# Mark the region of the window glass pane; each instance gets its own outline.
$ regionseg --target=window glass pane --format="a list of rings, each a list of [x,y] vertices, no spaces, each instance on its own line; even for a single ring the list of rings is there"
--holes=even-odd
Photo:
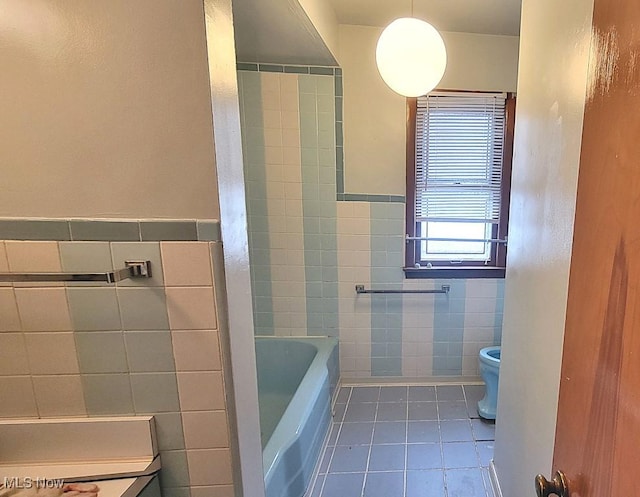
[[[442,261],[461,260],[484,261],[489,260],[491,255],[491,244],[483,242],[469,242],[454,240],[444,241],[424,240],[421,245],[421,259],[425,261]],[[424,238],[467,239],[486,239],[491,237],[491,223],[453,222],[422,222],[422,231]]]

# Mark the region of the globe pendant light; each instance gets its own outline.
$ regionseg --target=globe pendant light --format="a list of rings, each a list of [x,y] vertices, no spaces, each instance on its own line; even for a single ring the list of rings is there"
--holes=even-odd
[[[387,85],[394,91],[404,96],[415,97],[423,95],[435,88],[443,77],[447,61],[445,45],[442,38],[438,32],[431,24],[413,17],[409,18],[398,18],[387,26],[382,33],[378,41],[376,51],[376,60],[379,73]]]

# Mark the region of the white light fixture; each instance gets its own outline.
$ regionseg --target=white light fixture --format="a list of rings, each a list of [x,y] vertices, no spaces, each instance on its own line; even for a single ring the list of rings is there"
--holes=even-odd
[[[447,62],[446,49],[442,38],[436,29],[429,23],[412,17],[396,19],[384,29],[378,41],[376,51],[376,59],[378,70],[383,80],[393,91],[408,97],[415,97],[423,95],[434,89],[443,77]]]

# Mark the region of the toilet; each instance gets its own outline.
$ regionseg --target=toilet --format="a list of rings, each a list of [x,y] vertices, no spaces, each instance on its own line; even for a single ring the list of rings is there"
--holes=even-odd
[[[481,418],[492,420],[496,420],[496,415],[498,384],[500,362],[501,346],[485,347],[480,350],[479,357],[480,374],[486,385],[486,389],[484,398],[478,402],[478,412]]]

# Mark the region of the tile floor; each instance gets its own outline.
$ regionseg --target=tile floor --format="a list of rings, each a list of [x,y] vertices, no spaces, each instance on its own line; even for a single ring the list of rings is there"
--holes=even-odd
[[[476,403],[484,395],[484,385],[447,385],[443,386],[372,386],[342,387],[338,396],[333,423],[316,477],[308,493],[310,497],[494,497],[489,479],[488,466],[493,454],[494,425],[478,418]]]

